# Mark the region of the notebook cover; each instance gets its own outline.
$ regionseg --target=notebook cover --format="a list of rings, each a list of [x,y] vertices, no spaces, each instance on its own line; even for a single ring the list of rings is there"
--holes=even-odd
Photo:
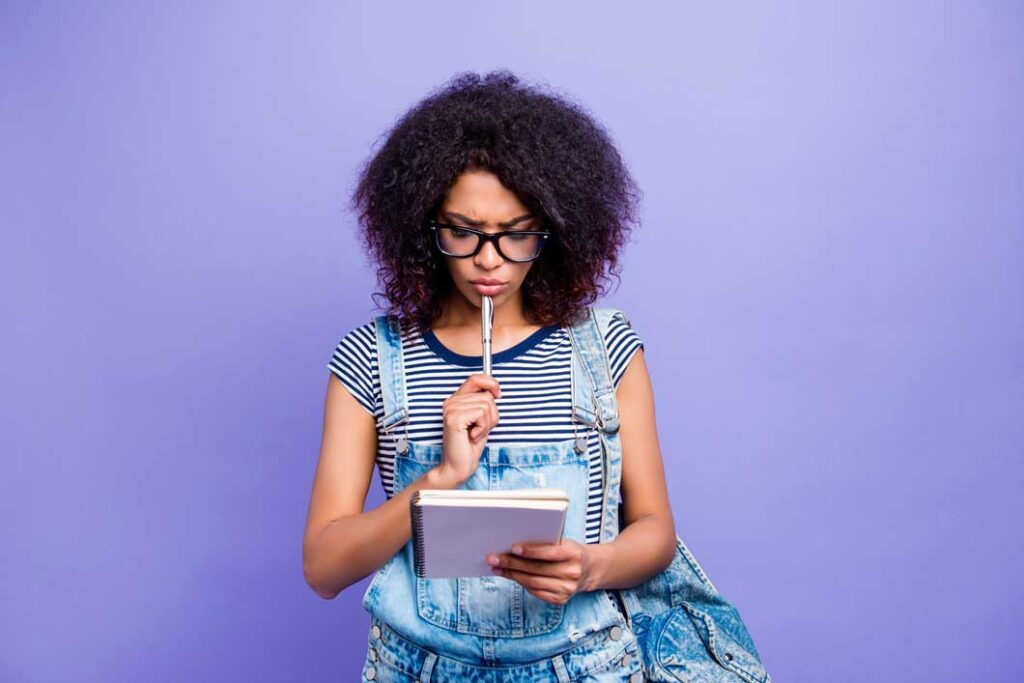
[[[411,501],[414,555],[416,574],[421,578],[439,578],[495,576],[486,562],[486,554],[510,552],[512,545],[518,542],[560,542],[567,510],[541,510],[521,508],[448,506],[440,505],[419,505],[418,491]]]

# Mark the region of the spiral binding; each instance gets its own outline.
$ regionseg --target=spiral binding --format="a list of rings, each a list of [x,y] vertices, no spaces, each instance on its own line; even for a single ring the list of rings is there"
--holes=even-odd
[[[420,495],[420,491],[415,491],[411,499],[410,504],[414,557],[414,567],[416,576],[420,578],[425,578],[426,567],[425,548],[423,529],[423,521],[422,516],[423,506],[419,505]]]

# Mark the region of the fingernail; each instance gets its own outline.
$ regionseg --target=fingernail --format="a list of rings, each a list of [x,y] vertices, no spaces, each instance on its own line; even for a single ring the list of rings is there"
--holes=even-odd
[[[522,554],[522,546],[520,545],[514,545],[512,549],[514,554]]]
[[[499,561],[497,557],[493,555],[488,555],[486,559],[487,563],[493,567],[498,565]]]

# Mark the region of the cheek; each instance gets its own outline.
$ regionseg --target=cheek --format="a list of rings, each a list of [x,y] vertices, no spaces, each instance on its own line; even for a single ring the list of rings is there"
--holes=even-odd
[[[517,279],[520,285],[528,278],[529,273],[532,269],[532,263],[528,263],[520,267],[517,273]]]
[[[456,259],[449,257],[445,257],[444,261],[449,274],[457,281],[463,279],[460,276],[461,269],[465,267],[464,261],[469,259]]]

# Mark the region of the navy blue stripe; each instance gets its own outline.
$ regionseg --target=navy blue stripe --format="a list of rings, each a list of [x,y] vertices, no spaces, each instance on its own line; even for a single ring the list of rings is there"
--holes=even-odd
[[[575,436],[571,419],[571,346],[567,329],[547,325],[512,347],[492,355],[493,373],[502,387],[502,396],[497,402],[501,419],[488,438],[488,443],[546,443],[569,440]],[[419,443],[441,443],[443,435],[441,403],[457,389],[469,375],[481,371],[482,357],[458,354],[443,346],[431,330],[421,336],[410,324],[403,327],[403,349],[410,414],[408,436]],[[327,366],[374,419],[383,417],[377,363],[375,325],[371,322],[349,331],[337,345]],[[617,386],[631,358],[644,344],[625,321],[614,318],[605,333],[613,382]],[[587,542],[593,543],[599,540],[601,495],[603,476],[600,446],[595,433],[590,431],[588,454],[590,463],[586,525]],[[378,432],[377,462],[381,481],[387,496],[393,496],[394,476],[394,436]]]
[[[420,338],[439,356],[451,364],[469,367],[482,367],[483,357],[459,354],[449,349],[440,342],[431,328]],[[560,328],[554,325],[549,325],[536,330],[524,340],[509,348],[496,353],[492,353],[492,364],[502,363],[513,359],[531,348]]]

